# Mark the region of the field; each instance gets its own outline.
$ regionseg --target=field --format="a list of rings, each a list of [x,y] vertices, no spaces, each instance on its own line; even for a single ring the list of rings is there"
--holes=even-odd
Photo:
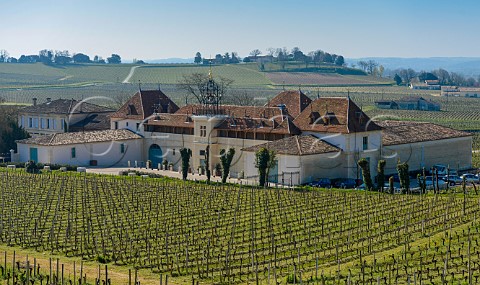
[[[274,83],[278,85],[292,85],[298,87],[299,85],[306,86],[351,86],[374,85],[391,85],[391,80],[383,80],[369,76],[351,75],[329,74],[325,74],[309,72],[266,72],[266,77]]]
[[[203,284],[282,284],[290,283],[333,284],[409,284],[413,281],[436,285],[443,280],[449,284],[467,283],[469,276],[476,284],[480,274],[479,223],[477,219],[480,209],[479,196],[472,190],[466,196],[453,193],[434,196],[389,195],[371,192],[339,191],[296,191],[284,189],[260,189],[232,186],[195,184],[172,180],[121,178],[87,175],[48,174],[32,175],[17,171],[0,171],[0,242],[20,251],[30,250],[30,266],[38,256],[44,277],[49,274],[47,261],[50,255],[66,257],[70,262],[77,261],[76,272],[71,265],[65,267],[65,284],[80,274],[79,267],[81,260],[87,264],[84,271],[94,275],[87,277],[90,283],[96,278],[93,262],[98,261],[111,267],[109,275],[116,284],[130,284],[125,271],[138,269],[143,284],[157,284],[167,276],[170,284],[189,284],[193,281]],[[1,281],[13,272],[5,260],[7,271],[2,270]],[[30,277],[31,284],[40,284],[38,279]],[[102,264],[100,279],[106,280]],[[17,260],[25,266],[25,255]],[[20,266],[16,273],[23,272]]]

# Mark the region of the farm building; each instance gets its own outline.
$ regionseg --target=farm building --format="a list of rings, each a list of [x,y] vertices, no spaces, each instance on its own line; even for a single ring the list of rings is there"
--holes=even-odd
[[[465,98],[480,98],[480,88],[476,87],[468,87],[448,86],[442,86],[441,91],[441,95],[444,96],[467,97]]]
[[[416,90],[440,90],[441,88],[440,83],[439,85],[439,80],[425,80],[421,82],[411,83],[409,85],[410,88]]]
[[[95,165],[106,167],[117,166],[127,166],[129,161],[134,161],[141,155],[143,146],[142,137],[128,130],[105,130],[98,131],[67,133],[61,133],[39,136],[23,140],[17,141],[18,153],[18,161],[26,161],[31,160],[47,164],[80,165],[78,166]]]
[[[449,164],[462,169],[471,167],[471,147],[472,139],[470,134],[431,124],[387,122],[374,122],[348,97],[336,97],[311,99],[300,91],[282,91],[264,106],[243,106],[223,105],[215,95],[205,93],[202,104],[187,105],[180,108],[160,91],[146,91],[140,90],[116,112],[111,115],[110,131],[59,134],[19,141],[19,161],[34,160],[45,163],[66,163],[86,166],[91,164],[115,166],[124,166],[135,161],[142,163],[150,161],[154,168],[166,161],[178,170],[181,164],[180,148],[192,149],[191,169],[198,172],[208,164],[211,170],[220,162],[219,152],[223,149],[235,148],[236,152],[231,165],[231,177],[253,177],[258,174],[254,164],[256,151],[263,147],[276,152],[276,164],[270,171],[270,181],[279,181],[287,176],[292,184],[306,183],[319,178],[361,178],[361,172],[357,164],[358,159],[364,158],[369,161],[372,175],[376,175],[377,164],[380,159],[387,159],[387,171],[393,172],[398,159],[409,162],[412,170],[438,163]],[[205,155],[208,148],[210,153],[208,162]],[[212,78],[209,86],[216,90]],[[75,147],[75,157],[71,154]]]
[[[411,96],[405,97],[399,100],[394,101],[392,100],[383,100],[375,102],[376,107],[382,109],[395,109],[410,110],[433,111],[440,111],[441,107],[440,104],[430,100],[427,100],[421,97]]]
[[[110,128],[109,122],[110,120],[108,116],[115,111],[102,106],[95,105],[85,101],[79,101],[71,99],[65,99],[51,100],[47,97],[47,101],[41,104],[37,104],[37,99],[33,97],[33,105],[21,109],[18,116],[18,124],[24,128],[32,137],[60,133],[82,131],[105,130]]]

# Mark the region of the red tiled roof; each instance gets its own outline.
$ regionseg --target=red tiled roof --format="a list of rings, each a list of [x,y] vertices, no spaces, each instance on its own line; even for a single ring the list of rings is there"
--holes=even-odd
[[[139,120],[143,120],[147,118],[152,115],[155,111],[158,113],[175,113],[179,108],[175,103],[160,90],[143,90],[139,91],[131,98],[116,112],[110,117],[115,118],[130,119]]]
[[[291,155],[309,155],[327,153],[343,151],[341,149],[313,136],[305,136],[293,136],[271,142],[266,143],[253,146],[242,149],[244,151],[251,152],[255,152],[263,148],[275,151],[276,154]]]
[[[329,98],[323,97],[315,100],[305,109],[302,112],[299,116],[295,118],[294,123],[303,131],[323,132],[332,133],[349,133],[371,131],[381,130],[381,128],[373,122],[370,122],[370,118],[349,98],[337,97],[339,98]]]
[[[159,114],[152,116],[148,121],[143,124],[145,125],[164,126],[179,127],[190,128],[194,128],[194,125],[192,120],[191,119],[190,115],[182,114]]]
[[[295,119],[312,101],[310,98],[300,91],[283,91],[277,95],[266,104],[266,106],[271,107],[277,107],[281,105],[285,105],[287,112]]]
[[[378,121],[375,123],[383,128],[382,137],[382,145],[387,146],[413,143],[420,142],[431,141],[454,138],[471,136],[471,134],[469,133],[430,123],[405,121]]]

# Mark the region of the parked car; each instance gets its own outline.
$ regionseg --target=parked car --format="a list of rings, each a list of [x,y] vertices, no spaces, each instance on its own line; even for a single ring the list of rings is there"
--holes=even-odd
[[[332,185],[331,180],[328,178],[321,178],[309,184],[309,185],[313,187],[330,188]]]
[[[426,176],[425,179],[426,177],[425,183],[426,181],[426,188],[427,190],[431,190],[433,189],[433,185],[434,181],[432,181],[432,176]],[[440,189],[445,189],[447,184],[446,183],[443,179],[439,177],[438,181],[438,185]],[[434,182],[436,183],[436,181]],[[435,185],[436,188],[436,184]]]
[[[466,182],[471,183],[476,183],[480,180],[478,180],[478,176],[477,176],[473,174],[467,173],[468,174],[464,174],[459,177],[462,179],[462,182],[465,177]]]
[[[449,185],[453,186],[457,184],[460,184],[464,181],[459,176],[455,175],[445,175],[443,178],[443,180],[450,184]]]
[[[458,173],[457,170],[453,169],[448,169],[448,166],[440,164],[437,164],[432,167],[437,170],[437,174],[440,176],[443,176],[448,174],[449,175],[457,175],[458,177]]]
[[[354,189],[357,185],[355,179],[349,178],[340,178],[334,180],[333,185],[335,188],[350,189]]]
[[[361,184],[355,187],[355,190],[366,190],[366,186],[365,183],[361,183]],[[376,190],[377,189],[377,185],[375,183],[373,186],[374,189],[372,190]]]

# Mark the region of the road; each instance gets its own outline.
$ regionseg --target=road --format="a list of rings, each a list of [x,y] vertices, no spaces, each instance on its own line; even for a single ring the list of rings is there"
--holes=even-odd
[[[141,66],[133,66],[130,70],[129,74],[127,76],[123,81],[122,83],[129,83],[129,82],[135,71],[135,69],[136,69]]]

